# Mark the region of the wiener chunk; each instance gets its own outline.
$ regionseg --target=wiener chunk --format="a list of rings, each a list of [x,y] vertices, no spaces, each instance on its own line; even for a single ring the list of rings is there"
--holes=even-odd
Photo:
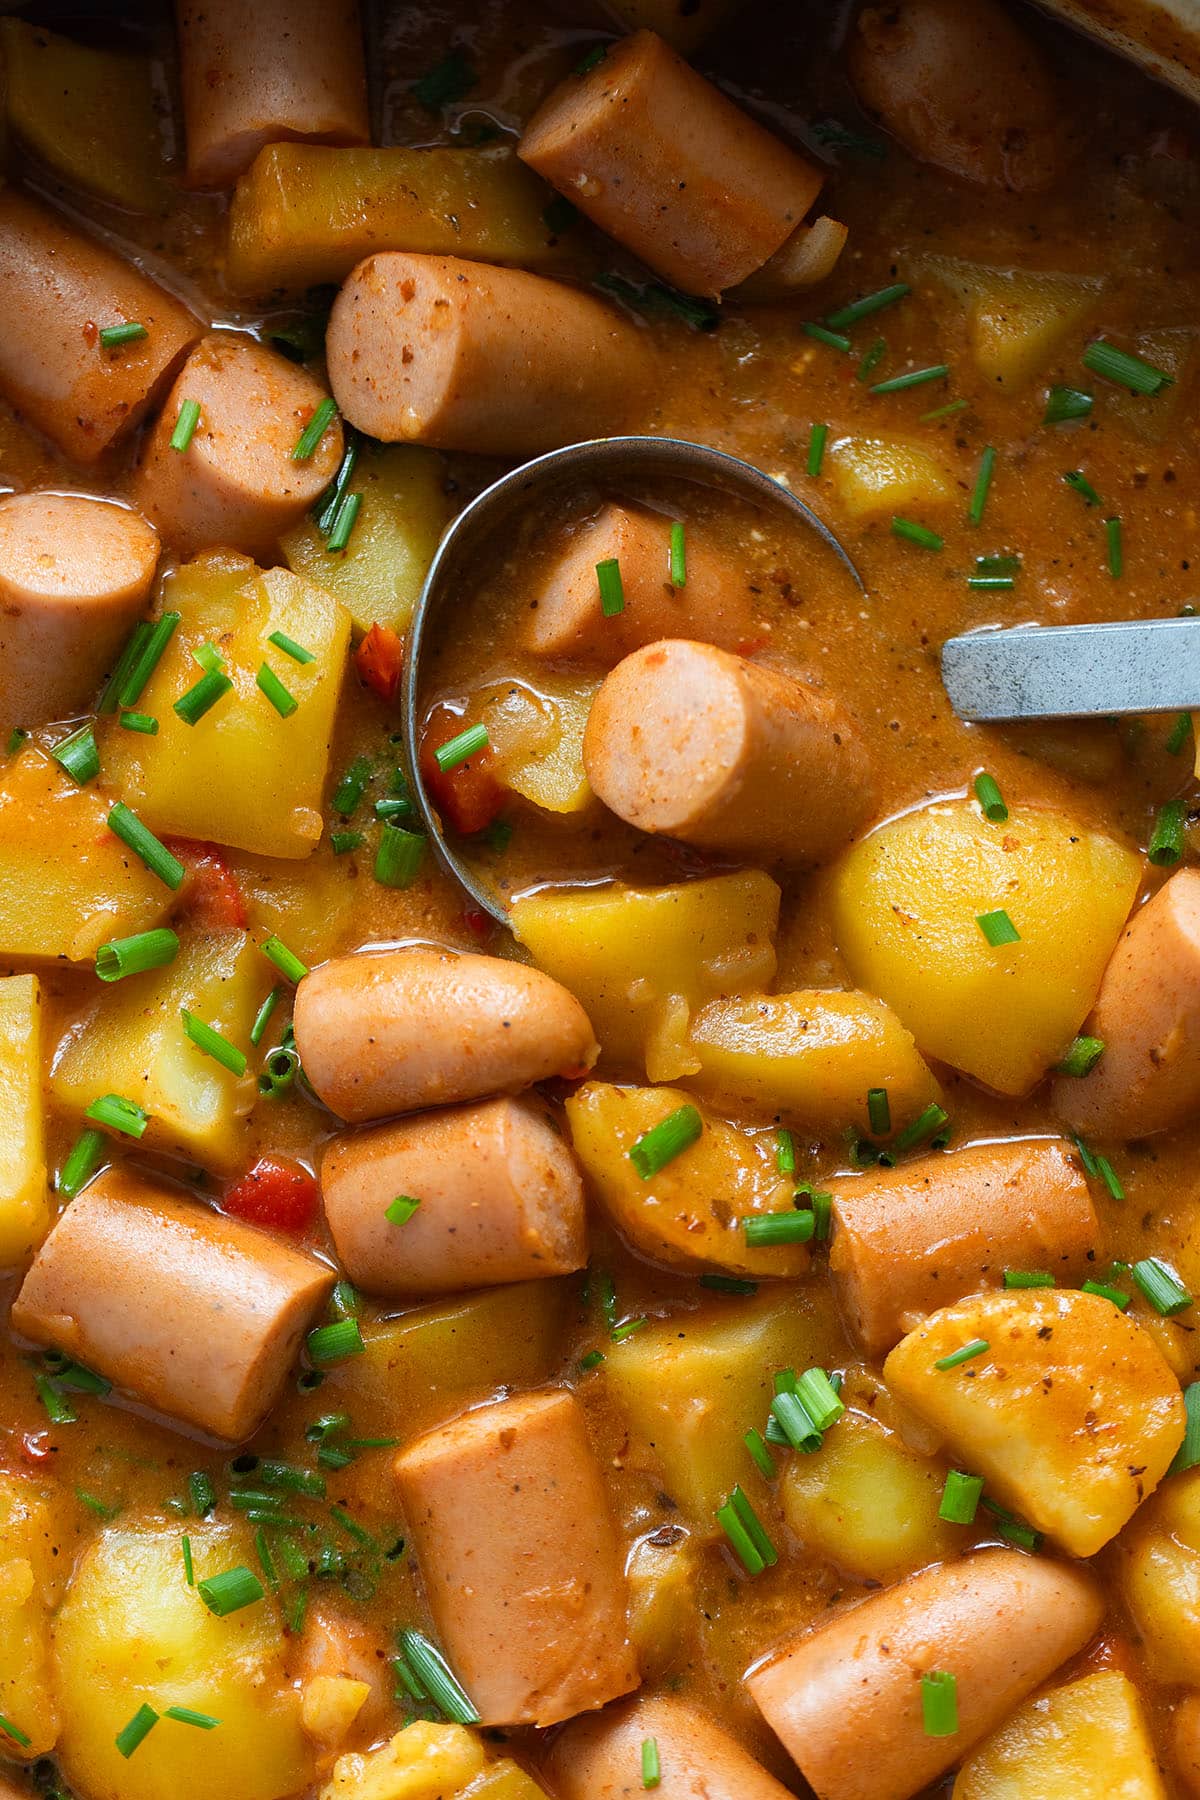
[[[610,435],[626,421],[630,406],[645,402],[653,368],[637,328],[608,306],[578,290],[540,276],[446,257],[387,252],[366,259],[351,273],[335,301],[325,343],[332,389],[346,418],[374,438],[506,456],[527,456],[591,436]]]
[[[1131,916],[1105,971],[1088,1031],[1105,1042],[1104,1054],[1085,1078],[1058,1077],[1053,1088],[1054,1109],[1073,1131],[1103,1138],[1140,1138],[1185,1123],[1200,1102],[1200,871],[1188,868],[1176,872],[1150,901]]]
[[[880,1168],[832,1183],[835,1228],[829,1264],[842,1306],[859,1343],[871,1355],[889,1350],[921,1317],[974,1291],[1001,1286],[1005,1270],[1048,1271],[1062,1283],[1078,1278],[1098,1243],[1099,1229],[1086,1180],[1062,1143],[1018,1141],[970,1147],[950,1155],[934,1155],[891,1169]]]
[[[643,831],[675,837],[704,849],[772,861],[819,862],[844,845],[872,808],[872,778],[868,759],[842,707],[820,691],[774,669],[757,665],[712,646],[681,640],[661,640],[627,656],[606,679],[593,702],[584,738],[584,766],[595,793],[617,816]]]
[[[11,1309],[14,1330],[36,1343],[61,1350],[160,1412],[219,1439],[235,1443],[252,1435],[274,1405],[305,1331],[334,1284],[332,1269],[267,1234],[173,1195],[150,1181],[110,1171],[70,1203],[37,1254]]]
[[[156,531],[133,510],[91,498],[47,493],[29,493],[0,499],[0,723],[31,727],[71,715],[90,704],[147,598],[158,563],[159,543]]]
[[[0,195],[0,394],[78,464],[93,464],[141,419],[205,327],[185,306],[106,248],[9,186]],[[100,344],[100,330],[131,321],[144,325],[146,336],[110,349]]]
[[[246,336],[221,331],[204,337],[183,366],[142,453],[133,488],[136,503],[155,522],[167,543],[185,558],[218,545],[232,547],[265,562],[274,562],[279,538],[302,518],[332,480],[342,456],[343,438],[340,421],[331,421],[312,454],[300,460],[292,455],[307,425],[327,395],[304,370]],[[186,450],[171,447],[182,407],[189,400],[200,407],[199,418]]]
[[[308,1080],[325,1104],[351,1123],[520,1090],[540,1080],[590,1067],[599,1052],[587,1016],[568,990],[538,970],[496,958],[425,947],[411,947],[384,953],[336,957],[305,977],[297,990],[294,1018],[297,1045]]]
[[[544,1109],[523,1100],[505,1098],[439,1111],[335,1137],[324,1153],[320,1173],[325,1212],[339,1261],[353,1282],[370,1293],[391,1297],[448,1292],[567,1273],[585,1265],[587,1248],[582,1179],[571,1152]],[[415,1211],[395,1222],[387,1213],[398,1196],[419,1203]]]
[[[181,80],[187,139],[187,179],[194,188],[230,187],[266,144],[289,140],[340,145],[367,144],[370,140],[365,63],[358,0],[256,0],[249,8],[240,0],[176,0]]]
[[[596,1716],[576,1720],[556,1738],[544,1768],[561,1800],[645,1800],[640,1758],[647,1737],[655,1740],[661,1773],[655,1800],[790,1800],[790,1793],[707,1715],[665,1694],[624,1702]]]
[[[394,1467],[434,1623],[452,1665],[480,1713],[483,1725],[548,1725],[601,1706],[636,1687],[639,1677],[626,1623],[626,1595],[620,1545],[578,1401],[566,1389],[533,1392],[474,1410],[412,1442],[396,1456]]]
[[[1083,1570],[1003,1549],[989,1549],[931,1568],[865,1600],[772,1655],[745,1678],[750,1693],[821,1800],[909,1800],[956,1763],[1092,1635],[1101,1620],[1104,1602],[1093,1580]],[[923,1726],[922,1676],[938,1670],[955,1675],[958,1729],[950,1736],[927,1736]]]
[[[600,226],[675,287],[714,298],[761,267],[799,227],[823,184],[823,173],[767,132],[692,68],[652,31],[642,30],[620,41],[586,75],[572,74],[547,98],[526,127],[517,154]]]

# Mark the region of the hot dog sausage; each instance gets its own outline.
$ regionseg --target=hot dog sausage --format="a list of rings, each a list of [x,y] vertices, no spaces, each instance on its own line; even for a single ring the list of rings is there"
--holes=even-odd
[[[705,1715],[667,1695],[625,1702],[597,1716],[576,1720],[556,1739],[544,1768],[561,1800],[644,1800],[645,1788],[642,1777],[642,1746],[648,1737],[655,1740],[661,1773],[655,1800],[790,1800],[789,1793],[734,1740]]]
[[[1085,1267],[1088,1253],[1096,1248],[1099,1228],[1084,1177],[1061,1143],[1014,1142],[978,1146],[832,1182],[835,1229],[829,1263],[842,1306],[860,1344],[871,1354],[887,1351],[910,1329],[914,1319],[977,1290],[1002,1285],[1004,1269],[1048,1270],[1059,1279],[1073,1280]]]
[[[326,1216],[340,1263],[356,1286],[388,1297],[446,1292],[567,1273],[585,1265],[587,1250],[582,1181],[571,1152],[542,1108],[528,1102],[506,1098],[454,1108],[339,1136],[326,1149],[320,1170]],[[419,1201],[418,1209],[399,1225],[386,1212],[398,1195]]]
[[[800,225],[822,186],[823,174],[757,124],[686,63],[657,34],[643,29],[615,44],[590,72],[571,75],[550,94],[526,127],[517,154],[604,229],[675,287],[714,298],[761,267]]]
[[[358,1123],[396,1113],[514,1092],[553,1075],[589,1068],[599,1053],[590,1024],[577,1000],[555,981],[534,968],[496,958],[426,947],[412,947],[384,953],[336,958],[304,977],[297,991],[294,1020],[297,1045],[308,1080],[325,1103],[349,1122]]]
[[[621,427],[635,398],[645,408],[652,364],[636,327],[593,297],[541,276],[444,257],[388,252],[366,259],[351,273],[335,301],[325,342],[330,380],[343,414],[374,438],[508,456],[532,455],[589,436],[609,435]]]
[[[248,9],[243,0],[176,0],[180,69],[187,138],[187,178],[199,188],[231,186],[265,144],[288,140],[348,145],[370,142],[364,53],[357,0],[258,0]]]
[[[646,832],[666,834],[706,849],[770,860],[816,862],[843,846],[871,809],[871,768],[850,721],[837,703],[809,685],[711,646],[682,640],[663,640],[628,655],[607,677],[593,702],[584,737],[584,765],[595,794],[619,817]]]
[[[821,1800],[909,1800],[953,1765],[1094,1633],[1104,1611],[1100,1592],[1084,1570],[1002,1549],[985,1549],[953,1563],[934,1566],[848,1609],[766,1660],[745,1677],[750,1693]],[[948,1737],[925,1734],[921,1677],[935,1670],[955,1675],[958,1729]]]
[[[671,520],[663,514],[613,503],[570,535],[562,554],[531,598],[526,642],[535,654],[584,660],[610,668],[631,651],[661,638],[683,635],[734,650],[747,644],[756,629],[748,581],[708,544],[703,530],[688,526],[685,535],[685,584],[678,589],[671,584],[669,566]],[[610,559],[618,562],[624,599],[623,611],[606,617],[601,609],[596,565]]]
[[[154,529],[136,513],[121,506],[81,496],[34,493],[0,499],[0,724],[32,727],[73,714],[91,701],[146,600],[157,566],[160,542]]]
[[[272,1409],[305,1330],[334,1284],[333,1270],[265,1233],[176,1196],[147,1180],[110,1171],[70,1203],[37,1254],[12,1307],[13,1329],[36,1343],[62,1350],[161,1412],[229,1443],[247,1439]]]
[[[0,394],[77,463],[92,464],[142,417],[205,327],[178,301],[97,242],[8,186],[0,194]],[[100,344],[99,330],[126,322],[144,325],[146,336],[110,349]]]
[[[537,1391],[474,1410],[414,1441],[396,1456],[394,1467],[434,1623],[452,1665],[487,1725],[551,1724],[602,1705],[636,1687],[639,1677],[626,1623],[626,1596],[620,1546],[579,1403],[566,1389]]]
[[[202,339],[183,366],[142,452],[133,488],[136,503],[156,523],[166,541],[184,557],[217,545],[233,547],[266,562],[275,558],[279,537],[298,522],[330,483],[342,455],[343,437],[339,420],[331,421],[312,454],[299,461],[293,455],[305,427],[327,395],[304,370],[246,336],[220,331]],[[182,406],[189,401],[199,405],[199,418],[186,450],[171,446]]]

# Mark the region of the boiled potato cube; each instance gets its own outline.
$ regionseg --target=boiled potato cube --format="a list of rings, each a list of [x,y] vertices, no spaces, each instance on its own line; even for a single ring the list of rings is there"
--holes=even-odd
[[[1143,1651],[1152,1674],[1160,1681],[1200,1686],[1200,1469],[1171,1477],[1141,1514],[1123,1565],[1123,1586],[1127,1605],[1142,1634]]]
[[[484,1770],[484,1752],[478,1736],[460,1725],[417,1720],[391,1738],[383,1747],[366,1754],[349,1754],[338,1759],[320,1800],[457,1800]]]
[[[517,679],[497,684],[470,698],[465,717],[486,724],[495,758],[495,774],[505,787],[543,810],[561,814],[582,812],[592,801],[592,791],[583,767],[583,736],[591,706],[600,682],[582,677],[557,677],[551,674],[539,677],[537,690]]]
[[[1092,1556],[1119,1531],[1162,1478],[1182,1440],[1185,1414],[1179,1386],[1150,1337],[1105,1298],[1068,1289],[989,1293],[940,1310],[902,1340],[885,1361],[885,1379],[894,1393],[947,1438],[967,1468],[986,1477],[990,1493],[1076,1556]],[[980,1340],[988,1348],[952,1368],[939,1369],[937,1362]]]
[[[691,1100],[679,1088],[636,1088],[589,1082],[565,1101],[573,1146],[592,1188],[615,1225],[633,1248],[661,1263],[681,1268],[716,1267],[739,1275],[794,1278],[806,1272],[809,1262],[808,1246],[800,1243],[753,1247],[746,1243],[741,1221],[759,1214],[792,1210],[794,1184],[777,1170],[774,1140],[752,1137],[713,1117],[705,1117],[701,1137],[647,1181],[639,1174],[628,1154],[637,1139]]]
[[[653,1532],[639,1540],[630,1552],[626,1569],[629,1598],[629,1629],[644,1680],[660,1680],[672,1669],[688,1665],[695,1640],[699,1602],[697,1581],[699,1548],[686,1533]],[[670,1535],[672,1542],[660,1541]]]
[[[940,508],[953,501],[958,491],[950,472],[923,448],[894,439],[845,437],[828,447],[825,459],[835,495],[848,519],[857,522]]]
[[[177,958],[167,967],[123,980],[97,999],[78,1030],[65,1039],[52,1068],[51,1089],[59,1104],[78,1114],[103,1094],[116,1093],[140,1106],[150,1118],[142,1143],[148,1148],[182,1152],[219,1171],[238,1167],[246,1149],[245,1119],[257,1092],[252,1066],[240,1079],[194,1045],[184,1032],[180,1009],[186,1008],[217,1029],[236,1047],[246,1051],[255,1014],[270,986],[271,969],[248,934],[230,930],[184,940]]]
[[[905,814],[868,836],[845,855],[832,873],[833,922],[838,945],[855,980],[893,1007],[924,1053],[939,1058],[1004,1094],[1023,1094],[1060,1060],[1095,1001],[1101,978],[1139,886],[1143,864],[1133,850],[1058,810],[1009,804],[1008,822],[992,825],[973,801],[953,800]],[[1020,941],[993,947],[977,920],[995,910],[1007,913]]]
[[[28,1479],[0,1471],[0,1714],[30,1739],[25,1746],[3,1735],[3,1754],[32,1761],[55,1746],[59,1722],[50,1669],[50,1616],[55,1535],[47,1504]]]
[[[700,1066],[685,1042],[690,1011],[717,995],[761,990],[770,984],[775,972],[774,940],[780,899],[780,888],[764,873],[749,871],[652,889],[640,889],[619,884],[586,890],[542,891],[517,900],[511,912],[512,929],[538,965],[580,998],[601,1044],[606,1065],[614,1070],[645,1071],[652,1080],[670,1081]]]
[[[813,990],[783,995],[724,999],[711,1002],[694,1017],[688,1042],[699,1064],[692,1081],[698,1089],[733,1107],[819,1129],[854,1123],[862,1132],[868,1130],[867,1095],[872,1087],[887,1090],[892,1122],[900,1128],[941,1096],[938,1084],[916,1048],[911,1035],[887,1005],[867,994]]]
[[[368,1683],[349,1677],[318,1674],[301,1683],[301,1723],[306,1734],[324,1748],[331,1749],[344,1742],[371,1693]]]
[[[321,802],[350,628],[349,614],[327,591],[282,568],[263,572],[242,556],[216,551],[178,569],[162,586],[162,611],[179,611],[182,619],[138,704],[159,720],[158,734],[149,737],[110,726],[101,750],[107,775],[122,788],[122,796],[154,831],[219,843],[270,856],[303,858],[322,834]],[[235,686],[192,726],[175,714],[174,703],[201,678],[202,670],[192,654],[206,643],[215,645]],[[283,718],[258,687],[256,677],[265,661],[299,704],[291,715]],[[267,640],[280,631],[310,652],[314,660],[300,665]]]
[[[783,1472],[780,1489],[784,1515],[791,1530],[809,1550],[861,1580],[887,1582],[923,1565],[952,1556],[961,1546],[956,1529],[940,1521],[937,1513],[946,1470],[939,1463],[908,1448],[900,1437],[869,1417],[850,1411],[837,1421],[816,1453],[791,1457]]]
[[[1067,336],[1087,318],[1104,284],[1095,278],[991,267],[948,257],[932,257],[923,263],[928,272],[959,297],[966,311],[969,345],[976,365],[987,380],[1013,387],[1046,372]]]
[[[232,870],[245,904],[249,926],[264,937],[276,933],[308,967],[318,964],[343,950],[352,933],[356,878],[351,858],[318,854],[304,863],[279,859],[236,856],[231,859]]]
[[[551,1800],[545,1790],[525,1771],[510,1759],[503,1759],[488,1768],[461,1793],[460,1800]]]
[[[313,1775],[311,1752],[300,1721],[300,1696],[284,1674],[282,1626],[270,1595],[220,1619],[209,1611],[184,1576],[178,1523],[111,1525],[96,1538],[79,1562],[54,1628],[55,1673],[64,1714],[58,1752],[66,1781],[93,1800],[269,1800],[305,1789]],[[252,1535],[242,1524],[202,1520],[187,1525],[197,1582],[236,1566],[258,1568]],[[219,1718],[220,1727],[201,1734],[192,1726],[162,1718],[128,1760],[116,1749],[116,1737],[144,1703],[160,1714],[178,1705]]]
[[[331,593],[348,611],[356,629],[363,633],[375,622],[402,634],[408,629],[412,612],[449,514],[444,461],[435,451],[416,445],[369,445],[362,449],[348,491],[362,495],[362,503],[347,548],[330,554],[314,520],[307,517],[280,540],[289,568]]]
[[[44,1136],[44,1109],[42,1087],[42,1010],[40,985],[34,975],[15,975],[0,978],[0,1133],[0,1269],[11,1268],[25,1261],[45,1236],[50,1220]]]
[[[114,937],[131,935],[160,923],[172,903],[172,894],[105,826],[111,803],[91,787],[79,788],[47,757],[29,745],[0,769],[0,957],[90,961],[100,945]]]
[[[773,1293],[653,1324],[607,1350],[602,1377],[634,1440],[634,1455],[660,1474],[665,1488],[696,1532],[719,1535],[714,1515],[736,1484],[743,1483],[751,1470],[742,1437],[751,1426],[763,1430],[773,1396],[772,1376],[778,1370],[836,1365],[847,1353],[828,1290],[795,1287],[781,1296]]]
[[[1167,1792],[1158,1769],[1153,1743],[1136,1689],[1124,1674],[1106,1669],[1058,1687],[1023,1704],[969,1759],[955,1779],[952,1800],[1167,1800]]]

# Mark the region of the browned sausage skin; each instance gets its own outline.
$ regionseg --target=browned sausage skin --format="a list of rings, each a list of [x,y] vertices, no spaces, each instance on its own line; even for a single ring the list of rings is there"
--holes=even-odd
[[[9,186],[0,193],[0,394],[72,459],[86,466],[95,462],[141,419],[205,327],[185,306],[102,245]],[[129,322],[145,325],[146,336],[109,350],[98,340],[102,328]]]
[[[1049,1270],[1066,1282],[1080,1276],[1098,1243],[1099,1229],[1085,1178],[1063,1143],[1016,1142],[978,1146],[832,1182],[834,1231],[829,1268],[852,1330],[863,1348],[874,1355],[889,1350],[921,1316],[981,1288],[1001,1286],[1005,1269]]]
[[[544,1767],[560,1800],[643,1800],[642,1746],[649,1737],[655,1741],[661,1774],[656,1791],[657,1800],[790,1800],[789,1792],[706,1715],[670,1696],[654,1696],[620,1703],[598,1715],[573,1721],[556,1739]]]
[[[619,1544],[579,1403],[565,1388],[535,1392],[476,1409],[408,1444],[395,1458],[395,1473],[438,1635],[485,1725],[553,1724],[632,1691],[639,1679],[627,1630],[625,1585]]]
[[[238,1442],[251,1435],[273,1406],[305,1331],[334,1284],[333,1270],[270,1235],[179,1197],[148,1180],[111,1171],[71,1201],[36,1256],[12,1307],[13,1329],[37,1344],[57,1348],[121,1386],[153,1408],[226,1442]]]
[[[1104,1601],[1090,1576],[1077,1568],[1000,1549],[987,1549],[948,1564],[936,1565],[850,1608],[762,1662],[746,1678],[751,1695],[821,1800],[908,1800],[957,1762],[1093,1634],[1102,1617]],[[923,1725],[922,1675],[941,1670],[955,1675],[958,1729],[950,1736],[927,1736]]]

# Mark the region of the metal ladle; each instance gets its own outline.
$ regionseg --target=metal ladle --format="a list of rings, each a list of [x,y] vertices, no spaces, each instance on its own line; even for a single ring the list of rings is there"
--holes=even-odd
[[[1064,717],[1075,718],[1189,710],[1200,704],[1200,617],[1180,617],[1146,621],[1118,621],[1055,627],[1026,626],[974,632],[947,640],[942,649],[942,679],[955,711],[965,720],[977,722]]]

